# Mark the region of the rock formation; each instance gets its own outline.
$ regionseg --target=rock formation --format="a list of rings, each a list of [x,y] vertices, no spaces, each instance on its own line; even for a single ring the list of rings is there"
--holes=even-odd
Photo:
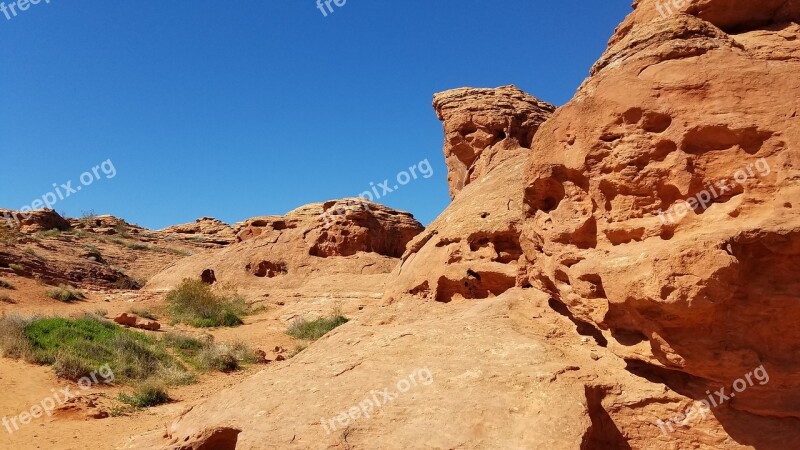
[[[458,90],[438,95],[433,103],[444,123],[452,205],[422,233],[410,215],[351,201],[309,205],[279,217],[256,218],[237,227],[237,244],[182,260],[152,280],[148,287],[161,290],[212,269],[220,282],[270,290],[298,287],[298,295],[345,297],[330,284],[346,283],[349,289],[385,289],[390,298],[333,331],[281,366],[271,365],[246,380],[185,409],[167,428],[134,438],[125,448],[347,448],[760,449],[800,448],[798,291],[800,280],[792,263],[800,256],[799,174],[800,10],[796,1],[695,0],[665,15],[663,0],[639,0],[572,101],[549,116],[552,108],[512,88]],[[398,381],[425,369],[430,380],[404,390]]]
[[[192,223],[171,226],[158,231],[165,235],[176,235],[183,239],[193,240],[198,242],[215,244],[220,245],[227,245],[233,242],[236,234],[233,227],[217,219],[207,217],[203,217]]]
[[[542,102],[512,86],[493,89],[462,88],[434,95],[434,106],[445,130],[445,156],[453,201],[444,212],[410,243],[395,274],[396,278],[390,285],[388,295],[396,299],[408,294],[443,302],[461,299],[480,299],[499,295],[515,285],[518,269],[517,261],[522,253],[519,243],[520,230],[524,219],[523,198],[523,176],[527,161],[530,143],[541,123],[549,117],[555,107]]]
[[[394,268],[407,243],[424,228],[409,214],[358,199],[344,200],[310,204],[294,210],[283,216],[267,216],[254,218],[237,225],[236,242],[227,247],[196,255],[182,260],[157,275],[148,283],[147,288],[161,290],[173,287],[184,278],[198,278],[206,270],[212,270],[216,281],[257,289],[276,288],[296,288],[312,282],[321,292],[330,292],[337,285],[326,285],[326,277],[344,274],[359,275],[386,275]],[[359,282],[349,282],[338,289],[357,288]],[[316,292],[310,285],[305,293]],[[373,277],[372,282],[381,283]]]
[[[800,57],[800,3],[782,1],[753,2],[710,0],[689,2],[686,12],[662,18],[658,11],[660,1],[636,1],[636,10],[618,29],[607,50],[573,100],[563,107],[541,128],[532,145],[525,192],[527,215],[522,239],[528,283],[548,292],[565,305],[576,320],[601,328],[615,353],[628,361],[640,361],[654,371],[660,368],[685,374],[693,399],[705,398],[704,390],[727,385],[763,365],[770,376],[769,383],[752,387],[714,415],[741,424],[749,418],[751,426],[724,426],[737,442],[761,448],[779,448],[774,434],[779,430],[787,448],[798,446],[800,403],[797,351],[800,283],[794,263],[800,255],[800,172],[798,163],[800,140]]]
[[[468,184],[486,175],[493,167],[514,155],[519,148],[530,148],[531,142],[539,127],[555,110],[554,106],[536,99],[513,86],[506,86],[493,89],[482,89],[466,88],[451,90],[435,95],[433,105],[439,119],[443,121],[445,136],[444,150],[451,196],[452,199]]]
[[[43,209],[32,211],[24,212],[5,209],[0,209],[0,227],[10,228],[15,229],[24,234],[31,234],[39,232],[54,230],[66,230],[70,228],[69,222],[51,209]]]

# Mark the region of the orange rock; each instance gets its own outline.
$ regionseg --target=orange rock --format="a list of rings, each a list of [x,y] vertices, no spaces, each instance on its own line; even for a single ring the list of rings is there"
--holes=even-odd
[[[468,184],[484,176],[496,165],[515,153],[516,148],[529,148],[533,137],[542,123],[549,118],[555,109],[553,105],[541,101],[512,86],[505,86],[494,89],[461,88],[440,93],[435,95],[433,105],[439,118],[444,123],[445,141],[444,151],[448,170],[448,180],[452,199]]]
[[[137,328],[152,331],[158,331],[161,327],[160,322],[142,318],[134,314],[122,313],[114,318],[114,322],[127,327]]]
[[[800,375],[795,362],[800,333],[800,279],[795,264],[800,254],[800,185],[800,127],[798,123],[800,88],[800,28],[796,23],[800,18],[798,2],[691,1],[687,13],[662,18],[657,12],[658,1],[636,1],[636,10],[618,29],[607,50],[573,100],[561,108],[540,130],[533,142],[527,174],[525,199],[528,210],[522,239],[528,283],[552,294],[575,318],[603,330],[611,348],[621,357],[683,373],[703,387],[724,386],[764,365],[771,378],[767,385],[753,387],[730,408],[764,419],[746,430],[734,430],[739,437],[760,449],[770,439],[768,429],[782,422],[769,417],[800,418]],[[796,445],[797,433],[784,435]]]

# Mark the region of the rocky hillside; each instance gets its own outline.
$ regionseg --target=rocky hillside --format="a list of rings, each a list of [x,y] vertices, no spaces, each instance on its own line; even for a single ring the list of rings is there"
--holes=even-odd
[[[800,8],[795,1],[747,3],[730,0],[698,0],[662,17],[657,0],[639,0],[572,101],[557,110],[512,87],[458,90],[436,95],[434,105],[444,125],[452,205],[409,244],[388,280],[384,302],[322,339],[280,369],[268,369],[188,409],[162,432],[141,436],[128,443],[126,448],[395,448],[786,449],[800,446],[797,368],[797,272],[791,264],[799,252],[797,204],[800,198],[797,172]],[[413,387],[398,382],[423,371],[431,376]],[[186,274],[223,262],[224,249],[206,265],[196,262]],[[242,277],[248,270],[231,263],[224,273]]]

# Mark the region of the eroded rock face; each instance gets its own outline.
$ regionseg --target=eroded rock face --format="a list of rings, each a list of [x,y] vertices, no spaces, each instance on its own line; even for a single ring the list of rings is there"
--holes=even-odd
[[[517,261],[522,253],[519,243],[521,225],[524,219],[523,197],[524,185],[522,180],[531,141],[542,123],[555,108],[511,86],[492,89],[462,88],[438,94],[434,97],[434,106],[440,119],[444,121],[446,155],[451,194],[455,198],[443,213],[409,244],[387,293],[392,299],[410,295],[446,303],[454,300],[483,299],[499,295],[514,286],[519,268]]]
[[[608,49],[574,99],[542,126],[532,145],[524,198],[528,209],[522,240],[528,283],[553,294],[578,319],[603,329],[618,356],[687,374],[697,386],[726,386],[763,365],[770,377],[768,384],[754,385],[728,405],[726,414],[752,414],[761,421],[750,430],[736,430],[737,441],[767,449],[765,429],[800,419],[799,366],[800,270],[795,266],[800,254],[800,162],[800,100],[800,27],[784,20],[800,21],[798,2],[695,1],[684,13],[661,18],[655,1],[637,1],[636,10],[619,28]],[[797,443],[796,433],[785,437]]]
[[[424,229],[410,214],[358,199],[346,199],[338,201],[310,204],[294,210],[283,216],[267,216],[254,218],[234,226],[236,242],[225,248],[186,258],[153,278],[148,284],[149,288],[161,289],[173,286],[186,277],[195,278],[205,270],[213,270],[216,280],[223,283],[232,283],[238,286],[257,285],[263,281],[273,286],[301,286],[313,272],[326,275],[345,274],[387,274],[393,269],[409,241]]]
[[[523,201],[523,176],[527,163],[526,151],[519,149],[491,173],[466,187],[439,217],[409,244],[387,293],[388,297],[399,298],[408,295],[446,303],[454,300],[481,299],[497,296],[515,285],[518,269],[517,261],[522,253],[519,243],[519,235],[524,218]]]
[[[554,106],[539,100],[512,86],[506,86],[493,89],[462,88],[435,94],[433,105],[439,119],[443,121],[445,134],[444,152],[448,169],[448,180],[452,199],[467,185],[483,176],[518,148],[530,148],[530,144],[539,127],[555,110]]]

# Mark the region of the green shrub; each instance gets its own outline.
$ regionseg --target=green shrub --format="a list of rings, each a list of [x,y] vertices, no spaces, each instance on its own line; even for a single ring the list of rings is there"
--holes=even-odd
[[[289,328],[286,333],[294,338],[313,341],[317,340],[332,330],[348,322],[350,320],[339,314],[335,314],[327,317],[323,317],[310,321],[304,319],[295,321]]]
[[[199,280],[185,279],[180,285],[168,293],[166,297],[167,304],[175,323],[184,323],[195,327],[238,326],[243,323],[242,317],[247,314],[248,308],[243,298],[233,295],[216,294],[210,286]]]
[[[2,279],[0,279],[0,288],[4,289],[13,290],[16,288],[13,285],[6,281]]]
[[[25,267],[21,265],[17,264],[9,264],[9,266],[7,266],[16,272],[19,273],[25,272]]]
[[[60,285],[59,287],[55,288],[48,289],[45,293],[48,297],[62,302],[69,303],[85,299],[85,296],[79,291],[73,289],[69,286],[65,285]]]
[[[146,408],[167,403],[171,400],[164,386],[160,384],[148,382],[141,385],[135,388],[132,394],[123,393],[119,395],[119,400],[126,404],[130,405],[136,408]]]

